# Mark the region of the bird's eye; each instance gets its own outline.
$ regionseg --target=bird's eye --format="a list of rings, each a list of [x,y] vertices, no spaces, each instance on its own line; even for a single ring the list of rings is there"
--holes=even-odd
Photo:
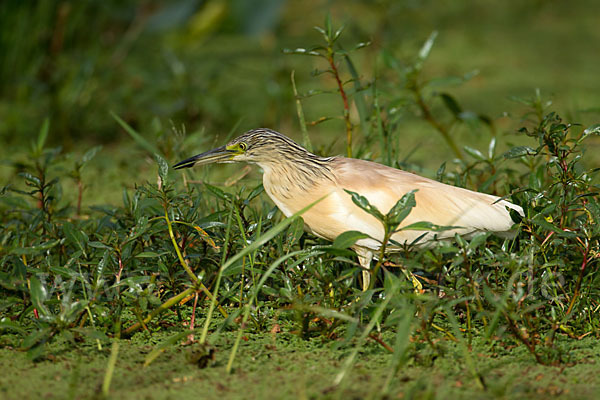
[[[239,145],[240,149],[244,151],[247,149],[247,144],[243,142],[242,141]]]

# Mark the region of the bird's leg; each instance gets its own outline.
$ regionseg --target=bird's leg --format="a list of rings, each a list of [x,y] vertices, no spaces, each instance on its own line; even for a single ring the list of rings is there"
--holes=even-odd
[[[370,264],[373,258],[373,254],[371,251],[362,249],[355,249],[358,256],[359,262],[362,268],[362,288],[364,292],[369,288],[370,282]]]

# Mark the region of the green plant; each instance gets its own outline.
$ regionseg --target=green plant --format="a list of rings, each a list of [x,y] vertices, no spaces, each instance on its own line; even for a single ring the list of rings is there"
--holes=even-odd
[[[485,387],[485,378],[471,347],[484,341],[490,349],[521,343],[540,364],[558,364],[570,360],[557,337],[561,335],[574,339],[600,332],[598,278],[599,236],[598,169],[586,165],[586,141],[600,133],[598,125],[584,127],[568,124],[546,108],[540,94],[524,102],[532,111],[515,137],[529,145],[506,146],[486,118],[465,112],[451,94],[437,93],[421,69],[390,64],[386,74],[409,73],[408,88],[405,80],[385,89],[380,77],[363,86],[357,70],[339,46],[342,30],[334,31],[329,19],[322,32],[327,45],[314,51],[327,62],[332,56],[346,100],[361,103],[359,124],[365,127],[362,143],[352,136],[355,126],[346,131],[346,149],[395,166],[399,152],[400,114],[414,114],[415,106],[425,121],[435,127],[432,118],[449,133],[450,127],[475,121],[493,133],[485,150],[472,146],[459,148],[461,157],[442,165],[437,174],[440,181],[512,197],[525,210],[516,239],[504,239],[481,234],[467,240],[459,236],[425,249],[398,246],[399,252],[386,258],[384,241],[369,290],[362,292],[357,284],[360,271],[350,248],[362,234],[348,231],[329,244],[303,231],[301,218],[283,219],[262,194],[262,186],[252,180],[240,180],[233,186],[220,183],[205,172],[191,171],[175,175],[165,160],[179,156],[184,143],[205,143],[201,135],[167,134],[157,125],[154,139],[144,136],[123,119],[114,117],[135,141],[130,150],[154,157],[155,179],[124,190],[122,204],[81,206],[92,201],[80,195],[94,177],[91,172],[103,151],[93,148],[80,157],[46,146],[51,125],[43,124],[26,162],[11,161],[19,176],[0,191],[1,224],[0,237],[0,327],[11,346],[26,350],[33,360],[51,356],[51,341],[67,341],[77,349],[82,339],[91,338],[98,352],[112,339],[112,350],[105,376],[104,391],[108,394],[119,350],[118,338],[151,338],[159,332],[169,334],[145,359],[146,366],[189,334],[198,335],[203,347],[194,364],[206,366],[215,345],[227,349],[227,371],[232,372],[244,354],[242,344],[248,334],[269,335],[276,324],[281,331],[348,351],[335,383],[342,383],[369,340],[378,345],[374,352],[390,353],[390,371],[381,394],[388,393],[396,373],[409,364],[428,367],[439,357],[455,357],[458,365],[464,362],[474,385]],[[374,209],[359,193],[351,193],[354,202],[381,221],[388,238],[415,205],[414,192],[408,192],[391,211]],[[410,282],[398,275],[389,260],[401,265],[421,281],[425,294],[416,295]],[[354,88],[347,92],[336,60],[345,60]],[[441,122],[429,101],[441,99],[451,122]],[[423,63],[434,41],[430,38],[416,59]],[[444,350],[448,341],[458,343],[459,353],[449,354]],[[75,179],[76,191],[63,191],[62,185]],[[230,329],[236,331],[231,342],[219,340]],[[412,228],[442,229],[423,223]],[[342,102],[342,115],[346,126],[346,104]],[[370,149],[379,143],[380,153]],[[429,118],[420,103],[429,108]]]

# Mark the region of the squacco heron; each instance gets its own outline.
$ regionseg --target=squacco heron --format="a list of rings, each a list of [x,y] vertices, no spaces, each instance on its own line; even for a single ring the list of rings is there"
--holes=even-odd
[[[384,228],[381,222],[355,205],[346,190],[359,193],[382,212],[387,213],[401,197],[410,191],[417,189],[415,195],[416,205],[400,227],[423,221],[454,228],[439,232],[408,230],[399,230],[390,237],[396,243],[411,243],[420,238],[417,245],[423,246],[437,239],[452,238],[456,233],[469,236],[479,232],[490,232],[507,237],[513,235],[513,224],[508,209],[512,209],[523,215],[522,208],[498,197],[445,184],[404,171],[364,160],[341,157],[321,157],[311,153],[281,133],[268,129],[255,129],[245,133],[223,146],[187,159],[175,165],[175,169],[185,168],[212,163],[243,162],[258,164],[263,171],[263,183],[265,191],[285,216],[290,216],[319,199],[324,198],[303,214],[305,229],[319,237],[332,241],[342,233],[353,230],[367,234],[369,238],[358,240],[352,248],[357,254],[363,270],[363,289],[368,288],[370,280],[369,267],[374,255],[380,249],[384,235]],[[388,249],[393,252],[394,246],[390,245]]]

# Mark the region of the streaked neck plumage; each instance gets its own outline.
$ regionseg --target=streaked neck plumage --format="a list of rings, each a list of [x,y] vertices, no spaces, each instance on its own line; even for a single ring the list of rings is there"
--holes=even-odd
[[[297,145],[287,151],[285,148],[277,149],[277,156],[273,157],[273,161],[267,160],[261,160],[256,162],[264,171],[263,178],[263,182],[265,189],[272,198],[282,198],[287,199],[307,193],[317,185],[325,181],[332,182],[336,182],[331,165],[335,157],[320,157],[309,152],[301,147]]]

